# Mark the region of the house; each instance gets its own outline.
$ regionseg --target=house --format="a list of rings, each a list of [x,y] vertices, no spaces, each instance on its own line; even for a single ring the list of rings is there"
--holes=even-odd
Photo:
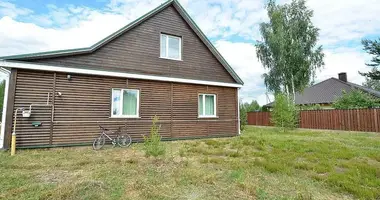
[[[302,93],[297,93],[295,97],[295,101],[296,105],[312,105],[319,104],[323,108],[327,109],[332,108],[331,106],[336,99],[342,96],[343,91],[348,92],[355,90],[359,90],[369,94],[375,97],[380,98],[380,91],[378,91],[358,85],[359,84],[352,83],[347,80],[347,73],[338,73],[338,79],[333,77],[323,81],[305,89]],[[269,108],[273,107],[273,102],[264,106]]]
[[[71,146],[89,144],[100,133],[98,124],[115,131],[119,126],[123,126],[136,142],[150,131],[153,116],[157,115],[160,119],[162,137],[166,140],[211,137],[233,136],[239,134],[238,91],[243,82],[176,0],[170,0],[150,12],[90,47],[84,48],[2,57],[0,63],[1,70],[9,74],[6,84],[6,89],[3,120],[5,125],[1,130],[1,147],[9,148],[15,110],[23,107],[24,111],[19,110],[16,116],[17,148]]]

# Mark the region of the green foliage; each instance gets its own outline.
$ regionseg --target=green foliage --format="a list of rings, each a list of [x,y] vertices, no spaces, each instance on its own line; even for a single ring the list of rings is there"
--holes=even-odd
[[[349,92],[342,91],[343,93],[344,94],[333,103],[333,107],[337,109],[349,109],[366,108],[370,108],[379,107],[380,105],[380,100],[373,97],[368,94],[363,92],[359,90],[353,90]]]
[[[252,100],[252,102],[250,103],[246,103],[248,102],[243,103],[242,107],[247,111],[245,112],[249,112],[260,111],[261,107],[260,106],[256,100]]]
[[[242,102],[240,101],[239,109],[240,111],[239,110],[240,118],[240,130],[243,131],[245,130],[247,123],[248,125],[247,116],[247,112],[246,108]]]
[[[161,127],[162,126],[157,124],[159,120],[159,118],[158,116],[154,116],[152,120],[152,124],[149,136],[144,136],[144,149],[146,156],[152,156],[157,157],[161,155],[164,155],[166,151],[166,149],[164,145],[161,141],[161,136],[159,133]]]
[[[298,121],[298,112],[293,102],[289,101],[286,95],[280,93],[275,96],[275,101],[271,115],[271,122],[277,127],[279,127],[285,131],[285,130],[289,129],[293,129],[297,127]]]
[[[364,81],[363,86],[379,91],[380,91],[380,79],[376,80],[377,79],[373,79],[370,77],[365,77],[365,83]],[[371,71],[371,73],[375,73],[377,72],[377,68],[375,67],[373,67]]]
[[[322,110],[322,106],[319,104],[312,104],[310,105],[304,105],[299,107],[300,110]]]
[[[269,22],[260,23],[260,31],[263,41],[258,41],[256,45],[258,59],[263,65],[265,69],[268,69],[268,73],[263,74],[264,81],[268,90],[276,93],[281,92],[294,95],[297,92],[301,92],[309,83],[313,81],[317,69],[321,68],[324,64],[323,60],[324,54],[322,51],[322,46],[317,46],[317,42],[319,34],[319,29],[314,26],[311,20],[313,13],[306,5],[305,0],[294,0],[289,4],[277,5],[274,0],[269,0],[267,7],[267,13],[269,18]]]
[[[367,67],[368,66],[376,67],[380,65],[380,38],[377,40],[373,40],[373,41],[366,39],[362,40],[362,43],[364,47],[364,51],[373,56],[373,57],[371,60],[372,63],[367,63]],[[359,73],[362,75],[374,80],[380,80],[380,71],[375,68],[376,69],[366,73]]]

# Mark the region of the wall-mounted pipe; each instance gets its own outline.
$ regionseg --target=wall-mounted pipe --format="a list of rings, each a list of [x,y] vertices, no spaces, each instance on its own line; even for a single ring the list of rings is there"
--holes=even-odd
[[[15,155],[16,151],[16,128],[17,118],[17,114],[19,110],[21,111],[25,110],[22,108],[18,108],[16,109],[15,109],[13,129],[12,135],[11,146],[11,156]]]
[[[47,98],[47,100],[46,104],[30,104],[28,112],[27,110],[23,110],[22,114],[24,118],[25,117],[30,117],[32,110],[32,106],[50,106],[49,104],[50,96],[50,92],[49,91]]]

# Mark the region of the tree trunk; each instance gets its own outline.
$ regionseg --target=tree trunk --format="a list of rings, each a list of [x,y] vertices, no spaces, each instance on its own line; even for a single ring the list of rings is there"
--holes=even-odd
[[[292,86],[293,100],[294,105],[295,103],[295,90],[294,81],[294,77],[292,73]]]

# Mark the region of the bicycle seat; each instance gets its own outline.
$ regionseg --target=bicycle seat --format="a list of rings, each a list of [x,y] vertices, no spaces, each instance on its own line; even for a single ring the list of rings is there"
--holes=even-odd
[[[103,127],[104,126],[99,125],[100,128],[105,131],[110,131],[108,129]]]

